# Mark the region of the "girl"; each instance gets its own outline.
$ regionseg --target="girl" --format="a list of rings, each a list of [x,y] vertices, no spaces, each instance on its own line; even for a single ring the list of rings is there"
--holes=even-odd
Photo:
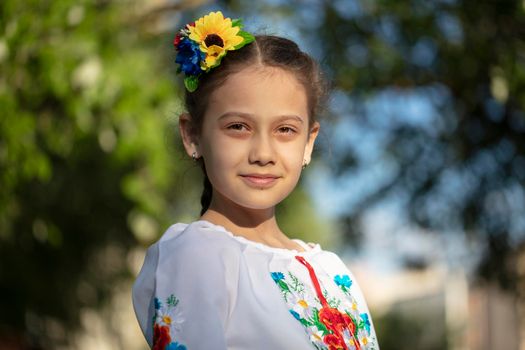
[[[241,21],[222,17],[222,13],[214,12],[185,27],[175,38],[176,60],[185,76],[187,113],[180,115],[179,127],[185,150],[203,169],[205,181],[200,219],[191,223],[179,223],[172,225],[159,240],[148,249],[144,264],[133,288],[133,301],[136,314],[147,341],[155,349],[261,349],[284,350],[307,349],[379,349],[372,321],[363,296],[353,276],[336,254],[322,249],[319,245],[288,238],[280,229],[275,217],[275,206],[289,195],[298,182],[301,172],[310,161],[314,143],[320,127],[315,117],[324,90],[317,65],[290,40],[273,36],[254,36],[243,31]]]

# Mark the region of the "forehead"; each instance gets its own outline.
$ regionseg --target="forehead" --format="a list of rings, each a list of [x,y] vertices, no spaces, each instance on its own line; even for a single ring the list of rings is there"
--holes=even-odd
[[[229,76],[222,85],[211,94],[205,119],[214,119],[225,113],[232,111],[238,111],[243,113],[252,114],[265,118],[276,117],[282,115],[297,115],[306,122],[308,119],[307,96],[304,88],[293,74],[280,68],[258,66],[245,68]]]

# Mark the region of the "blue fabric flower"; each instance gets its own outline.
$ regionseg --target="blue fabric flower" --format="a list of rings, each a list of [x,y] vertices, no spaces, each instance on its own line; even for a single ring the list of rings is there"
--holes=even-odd
[[[367,329],[368,334],[370,334],[370,327],[371,327],[369,318],[368,314],[364,313],[361,313],[360,316],[364,324],[366,331]]]
[[[298,320],[302,319],[301,318],[299,314],[295,311],[290,309],[289,312]]]
[[[166,346],[165,350],[185,350],[187,349],[186,346],[183,345],[178,343],[179,342],[171,342]]]
[[[338,286],[342,286],[346,288],[350,288],[351,284],[352,286],[352,281],[348,275],[337,275],[334,277],[334,281]]]
[[[277,283],[279,281],[283,279],[284,279],[284,274],[281,272],[271,272],[272,279]]]
[[[161,305],[161,301],[156,297],[154,299],[154,306],[156,310],[160,309]]]
[[[205,59],[205,53],[200,50],[199,45],[195,42],[187,38],[183,38],[177,47],[178,52],[175,61],[176,63],[180,64],[180,70],[187,75],[198,75],[203,72],[200,66],[200,62]]]

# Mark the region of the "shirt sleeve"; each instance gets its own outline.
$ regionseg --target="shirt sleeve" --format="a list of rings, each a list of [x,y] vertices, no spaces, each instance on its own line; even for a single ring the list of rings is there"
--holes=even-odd
[[[202,349],[227,349],[225,335],[229,317],[236,297],[239,267],[239,247],[223,245],[208,239],[178,237],[181,238],[157,243],[148,249],[143,267],[133,287],[133,303],[138,320],[149,345],[155,349],[197,350]]]

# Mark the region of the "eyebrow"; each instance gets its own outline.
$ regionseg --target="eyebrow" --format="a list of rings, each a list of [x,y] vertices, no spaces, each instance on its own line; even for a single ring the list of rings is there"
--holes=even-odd
[[[239,112],[231,111],[232,112],[227,112],[221,115],[218,119],[219,120],[230,117],[236,116],[248,119],[252,121],[256,119],[256,116],[252,114],[248,113]],[[301,123],[304,123],[303,119],[300,117],[296,115],[282,115],[277,117],[279,121],[288,119],[292,119],[296,120]]]

